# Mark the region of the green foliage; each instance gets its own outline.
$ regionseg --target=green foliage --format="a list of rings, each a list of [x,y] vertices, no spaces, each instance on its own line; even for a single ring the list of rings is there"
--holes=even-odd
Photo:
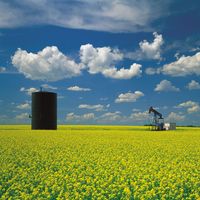
[[[162,131],[158,132],[148,131],[147,127],[97,126],[60,126],[58,131],[31,131],[28,126],[0,126],[0,199],[65,199],[155,199],[198,199],[200,196],[200,181],[199,177],[200,169],[200,128],[179,128],[175,131]]]

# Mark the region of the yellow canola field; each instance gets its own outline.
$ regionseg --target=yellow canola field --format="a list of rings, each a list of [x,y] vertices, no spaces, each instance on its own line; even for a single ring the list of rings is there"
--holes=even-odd
[[[149,131],[147,127],[123,126],[59,126],[58,131],[31,131],[29,126],[0,126],[0,200],[9,199],[72,199],[139,199],[198,199],[200,196],[200,128],[179,128],[175,131],[163,131],[159,132]]]

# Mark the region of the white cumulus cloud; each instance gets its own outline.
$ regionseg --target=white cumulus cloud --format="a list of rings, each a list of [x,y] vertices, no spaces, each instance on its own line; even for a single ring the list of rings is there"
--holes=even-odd
[[[171,112],[167,117],[165,120],[165,121],[172,122],[177,122],[182,121],[186,118],[184,117],[186,116],[178,114],[174,112]]]
[[[80,57],[81,61],[88,69],[91,74],[101,73],[103,70],[108,69],[115,66],[114,65],[115,63],[122,60],[123,58],[123,54],[118,51],[120,50],[116,49],[112,49],[109,47],[102,47],[94,48],[92,44],[84,44],[86,45],[81,45],[80,50]]]
[[[38,92],[39,90],[33,87],[29,88],[25,89],[27,88],[22,87],[21,89],[20,87],[20,92],[25,92],[26,94],[30,96],[30,94],[31,96],[33,92]]]
[[[186,87],[190,90],[195,90],[200,89],[200,83],[194,80],[191,80],[191,83],[190,81]]]
[[[123,116],[120,115],[122,114],[118,111],[114,112],[109,112],[105,113],[98,118],[99,123],[100,122],[105,122],[103,123],[118,121],[118,123],[121,119],[122,121]]]
[[[46,89],[57,90],[57,87],[52,86],[48,84],[43,84],[40,86],[44,89]]]
[[[178,76],[195,75],[200,75],[200,52],[199,52],[192,56],[184,56],[184,55],[179,58],[179,59],[174,62],[164,65],[162,69],[162,73],[166,75],[175,76],[179,77]]]
[[[70,86],[72,87],[68,87],[67,90],[72,91],[79,92],[84,91],[82,92],[91,91],[91,89],[89,88],[84,88],[77,86]]]
[[[163,80],[158,84],[157,84],[155,89],[153,90],[158,92],[165,91],[173,91],[177,92],[181,90],[180,89],[174,86],[173,86],[171,82],[167,80]]]
[[[131,119],[135,121],[144,121],[148,119],[149,115],[147,111],[143,111],[145,112],[136,112],[131,114],[130,119]]]
[[[161,34],[160,35],[156,32],[153,33],[154,39],[155,40],[151,43],[146,40],[143,40],[143,41],[139,43],[140,48],[142,52],[146,57],[146,58],[150,59],[154,59],[161,60],[161,46],[162,46],[164,42],[163,38]]]
[[[147,75],[151,75],[160,74],[161,70],[161,68],[154,68],[150,67],[145,69],[145,72]]]
[[[187,101],[180,104],[177,106],[180,107],[187,108],[187,111],[189,114],[200,111],[200,108],[199,103],[195,102],[190,100],[191,101]]]
[[[124,56],[118,49],[112,49],[109,47],[100,47],[96,48],[91,44],[87,44],[85,45],[81,45],[80,50],[80,58],[83,65],[87,68],[89,73],[91,74],[95,74],[100,73],[107,77],[115,79],[129,79],[136,76],[140,75],[142,71],[141,70],[141,65],[135,63],[131,65],[129,69],[122,68],[118,70],[115,66],[116,63],[123,60]]]
[[[141,67],[143,67],[139,64],[135,63],[131,65],[129,69],[122,68],[118,70],[116,69],[118,68],[114,68],[106,69],[103,71],[103,75],[106,77],[108,77],[116,79],[129,79],[133,77],[138,76],[142,73]]]
[[[69,121],[82,121],[93,120],[95,117],[94,113],[86,113],[82,115],[77,115],[72,112],[70,113],[68,113],[66,117],[66,120]]]
[[[17,105],[17,108],[20,109],[24,110],[25,109],[30,109],[31,105],[30,107],[30,103],[26,103],[28,102],[24,103],[23,103],[19,105]]]
[[[144,94],[144,93],[140,91],[134,91],[136,92],[131,93],[133,92],[124,93],[120,94],[115,101],[117,103],[130,102],[134,102],[139,98],[145,95]]]
[[[79,76],[81,73],[81,66],[74,61],[69,58],[61,52],[59,50],[56,46],[52,46],[50,47],[45,47],[43,50],[36,53],[29,53],[25,50],[18,49],[12,58],[12,62],[13,66],[17,68],[19,72],[24,74],[26,78],[28,78],[34,80],[53,81],[57,81],[66,78],[70,78],[75,76]]]
[[[106,107],[105,106],[100,104],[92,105],[84,104],[82,104],[77,107],[81,109],[86,109],[98,111],[102,111],[106,110]]]
[[[27,113],[22,113],[18,115],[15,117],[15,118],[19,120],[29,119],[29,114]]]

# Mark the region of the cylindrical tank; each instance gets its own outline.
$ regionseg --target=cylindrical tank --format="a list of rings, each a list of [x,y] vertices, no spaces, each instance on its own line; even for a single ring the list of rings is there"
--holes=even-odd
[[[52,92],[40,91],[38,92],[36,92],[32,93],[32,128],[33,130],[37,129],[41,129],[56,130],[57,128],[57,94]]]

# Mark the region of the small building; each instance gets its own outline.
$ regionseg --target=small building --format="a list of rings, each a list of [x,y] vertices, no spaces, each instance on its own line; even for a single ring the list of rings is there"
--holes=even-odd
[[[171,123],[165,123],[164,125],[164,129],[167,130],[176,130],[176,123],[175,123],[169,122]]]
[[[176,123],[170,123],[170,130],[176,130]]]

